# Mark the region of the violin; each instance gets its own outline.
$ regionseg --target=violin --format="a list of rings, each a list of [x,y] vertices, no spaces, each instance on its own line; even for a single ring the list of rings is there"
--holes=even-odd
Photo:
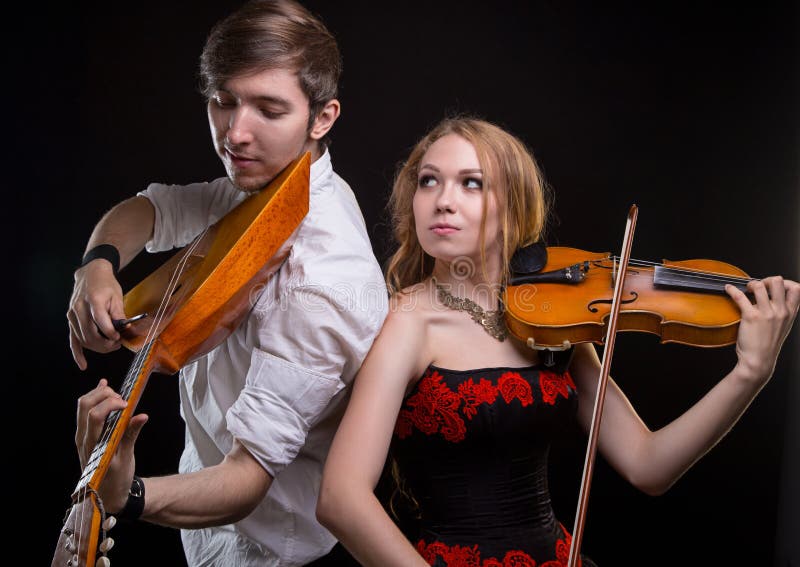
[[[590,252],[570,247],[545,247],[538,244],[521,253],[527,256],[527,261],[517,257],[518,268],[524,271],[513,273],[503,299],[507,326],[512,334],[535,349],[564,350],[577,343],[588,342],[602,344],[607,330],[613,289],[619,275],[620,258],[609,253]],[[740,318],[739,308],[725,292],[725,285],[730,284],[747,293],[748,274],[727,262],[705,259],[653,262],[630,259],[623,286],[617,331],[635,331],[651,333],[660,337],[662,343],[677,343],[699,347],[720,347],[735,344]]]
[[[512,277],[501,299],[504,303],[506,323],[510,332],[533,349],[545,351],[545,365],[553,365],[553,351],[570,349],[573,344],[591,342],[604,345],[575,520],[567,563],[567,567],[577,567],[584,528],[604,402],[617,331],[639,331],[659,335],[662,343],[673,342],[702,347],[719,347],[735,343],[741,317],[739,308],[725,292],[725,285],[731,284],[746,292],[749,276],[738,268],[724,262],[709,260],[666,261],[659,263],[631,260],[632,239],[638,213],[637,205],[633,205],[629,211],[620,257],[563,247],[549,248],[536,244],[518,251],[511,260]]]

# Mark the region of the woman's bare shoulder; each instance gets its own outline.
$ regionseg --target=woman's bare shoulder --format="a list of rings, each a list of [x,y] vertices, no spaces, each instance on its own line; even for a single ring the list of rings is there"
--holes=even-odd
[[[395,316],[410,324],[426,324],[434,311],[434,304],[431,297],[431,293],[432,287],[429,279],[409,286],[391,296],[389,306],[390,316]]]

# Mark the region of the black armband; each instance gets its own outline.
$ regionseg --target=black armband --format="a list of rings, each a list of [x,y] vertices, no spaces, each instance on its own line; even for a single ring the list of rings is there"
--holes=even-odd
[[[116,247],[110,244],[101,244],[94,247],[85,254],[79,267],[83,267],[95,259],[104,259],[111,262],[114,276],[117,277],[120,267],[120,254]]]

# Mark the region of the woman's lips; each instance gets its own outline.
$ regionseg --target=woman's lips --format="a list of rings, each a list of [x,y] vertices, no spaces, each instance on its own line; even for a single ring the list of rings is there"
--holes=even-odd
[[[459,229],[450,225],[442,224],[436,224],[431,227],[431,231],[438,235],[448,235],[458,231]]]

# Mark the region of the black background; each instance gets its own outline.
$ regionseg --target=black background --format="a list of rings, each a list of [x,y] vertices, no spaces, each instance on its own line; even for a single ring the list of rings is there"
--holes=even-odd
[[[776,273],[798,279],[798,135],[797,8],[790,2],[733,8],[730,3],[422,2],[328,2],[306,1],[339,38],[344,60],[341,94],[343,113],[333,132],[333,166],[352,186],[361,204],[380,261],[389,251],[384,208],[395,166],[420,136],[446,113],[471,112],[508,128],[531,146],[555,192],[555,218],[548,242],[595,251],[618,251],[629,205],[640,207],[633,256],[646,260],[708,258],[727,261],[758,277]],[[90,370],[80,373],[70,357],[65,316],[74,270],[93,226],[105,210],[154,181],[188,183],[225,175],[212,149],[202,98],[196,92],[197,60],[210,25],[239,5],[235,2],[32,4],[4,18],[6,177],[7,311],[11,389],[6,404],[8,451],[6,492],[20,506],[18,550],[33,566],[48,563],[79,471],[73,445],[75,399],[103,376],[119,381],[132,360],[129,352],[90,357]],[[637,492],[599,460],[592,487],[583,549],[601,565],[799,565],[798,471],[799,338],[795,328],[786,345],[773,378],[731,433],[663,496],[653,499]],[[682,413],[733,366],[734,347],[709,350],[658,344],[656,337],[628,332],[619,337],[612,373],[650,428],[661,427]],[[140,406],[152,416],[137,445],[138,471],[144,476],[174,472],[182,442],[175,376],[152,376]],[[177,531],[143,525],[116,529],[112,565],[183,564]],[[585,439],[568,431],[553,452],[551,487],[557,512],[567,527],[572,527]],[[140,257],[122,274],[125,284],[134,283],[162,260]]]

